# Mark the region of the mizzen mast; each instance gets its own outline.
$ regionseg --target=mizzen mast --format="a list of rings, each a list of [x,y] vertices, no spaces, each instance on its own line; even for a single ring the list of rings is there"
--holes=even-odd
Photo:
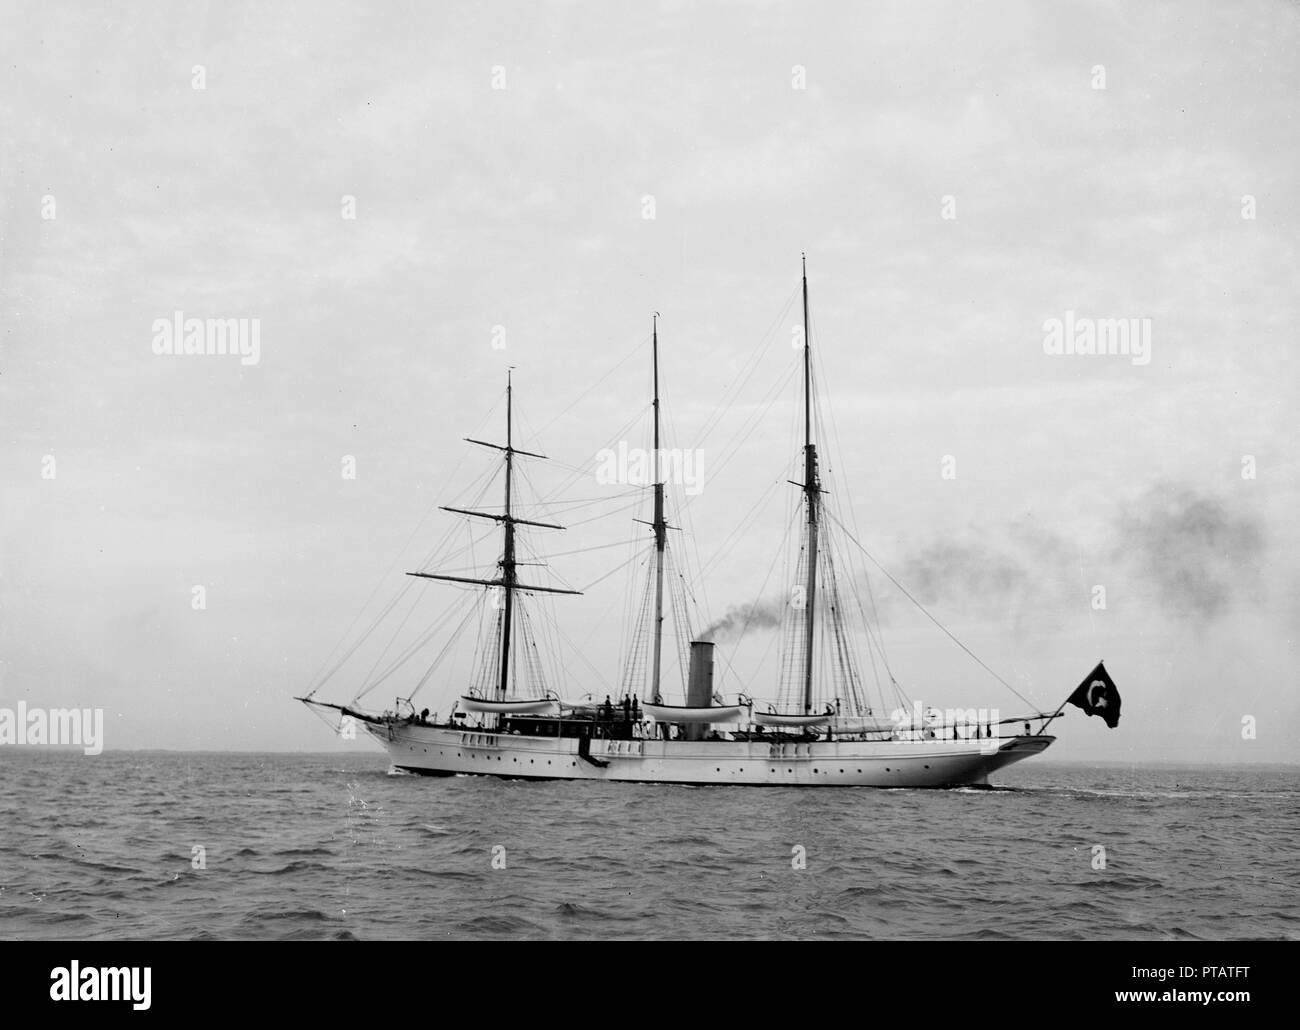
[[[653,384],[654,388],[653,405],[653,459],[655,471],[653,529],[655,540],[655,611],[654,615],[651,690],[648,700],[657,701],[660,696],[661,659],[663,619],[664,564],[667,528],[664,516],[664,497],[663,464],[660,453],[660,413],[658,361],[657,326],[658,313],[655,313],[653,323]]]
[[[816,450],[812,437],[811,365],[806,255],[803,255],[802,293],[804,338],[805,470],[803,487],[807,506],[808,547],[807,558],[804,687],[804,711],[807,715],[812,710],[813,668],[816,588],[817,580],[820,489]]]

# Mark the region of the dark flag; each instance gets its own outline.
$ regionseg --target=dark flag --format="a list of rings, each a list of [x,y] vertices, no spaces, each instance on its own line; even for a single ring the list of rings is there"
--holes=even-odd
[[[1115,728],[1118,724],[1120,716],[1121,698],[1114,683],[1104,668],[1104,664],[1099,662],[1095,669],[1089,674],[1067,700],[1067,703],[1073,704],[1080,708],[1089,716],[1096,715],[1102,717],[1109,728]]]

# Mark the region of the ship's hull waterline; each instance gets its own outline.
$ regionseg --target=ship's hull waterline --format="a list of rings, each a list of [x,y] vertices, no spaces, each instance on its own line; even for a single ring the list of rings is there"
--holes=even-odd
[[[589,740],[585,758],[578,738],[503,734],[488,730],[435,727],[406,722],[366,722],[366,729],[387,748],[395,769],[434,776],[477,775],[511,779],[638,782],[686,785],[825,786],[864,786],[886,788],[926,788],[987,785],[990,773],[1047,749],[1056,737],[1035,735],[978,740],[784,741]]]

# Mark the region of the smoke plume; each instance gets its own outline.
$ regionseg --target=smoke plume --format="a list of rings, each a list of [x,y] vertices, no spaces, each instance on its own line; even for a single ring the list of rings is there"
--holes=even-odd
[[[748,605],[733,606],[720,618],[711,623],[699,636],[699,640],[714,641],[727,639],[738,635],[744,630],[780,628],[785,602],[782,598],[773,598]]]
[[[1026,620],[1040,621],[1087,610],[1095,583],[1121,587],[1122,595],[1151,598],[1168,617],[1190,617],[1204,625],[1221,617],[1234,600],[1258,601],[1266,548],[1261,519],[1254,512],[1185,484],[1160,482],[1120,506],[1115,516],[1094,522],[1085,536],[1064,536],[1027,515],[991,532],[972,528],[920,544],[902,559],[884,564],[921,604],[948,611],[973,608],[1004,615],[1016,629]],[[737,636],[744,630],[779,629],[788,600],[780,596],[750,605],[734,606],[705,630],[700,639],[723,640]],[[872,569],[871,582],[880,620],[887,621],[909,602]]]
[[[1158,597],[1168,605],[1173,614],[1190,615],[1206,623],[1219,617],[1238,595],[1254,601],[1258,597],[1266,540],[1260,520],[1254,513],[1228,506],[1223,500],[1182,485],[1161,481],[1123,509],[1116,521],[1115,553],[1129,559],[1154,586]]]

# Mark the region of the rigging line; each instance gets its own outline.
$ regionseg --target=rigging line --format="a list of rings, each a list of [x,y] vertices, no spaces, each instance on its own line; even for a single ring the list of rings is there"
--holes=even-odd
[[[668,496],[672,498],[673,506],[672,515],[682,526],[684,538],[680,556],[679,575],[685,584],[685,573],[690,571],[692,548],[695,554],[695,570],[700,570],[702,563],[699,559],[699,543],[692,512],[676,504],[676,495],[666,492],[666,508]],[[676,428],[675,409],[665,405],[664,418],[667,428],[667,437],[676,442],[681,440]],[[707,606],[709,604],[707,584],[701,571],[698,577],[699,589]],[[683,600],[685,604],[685,594]]]
[[[453,613],[460,601],[458,597],[441,613],[436,621],[405,647],[383,672],[357,696],[362,696],[374,689],[389,678],[440,632],[444,624]],[[473,611],[475,606],[471,605],[469,611]],[[452,639],[456,636],[454,632]]]
[[[345,717],[342,712],[337,713],[337,724],[333,715],[326,715],[326,713],[313,705],[308,705],[308,710],[322,721],[336,735],[341,734],[343,724],[342,721]]]
[[[637,355],[646,345],[650,343],[652,334],[646,334],[630,351],[594,383],[580,394],[567,406],[538,430],[539,434],[547,429],[567,413],[633,357]]]
[[[535,644],[537,650],[536,661],[539,668],[542,681],[552,685],[558,695],[565,682],[565,667],[561,662],[562,652],[554,627],[556,620],[553,605],[544,601],[537,608],[535,636],[540,635],[542,639],[542,646]]]
[[[589,524],[589,523],[606,519],[616,514],[635,509],[642,503],[639,498],[631,503],[630,503],[592,517],[582,520],[571,522],[568,528],[573,528]]]
[[[367,629],[339,659],[320,681],[312,692],[313,694],[317,691],[336,674],[366,641],[382,621],[402,599],[411,584],[404,584],[375,618]]]
[[[654,585],[652,577],[647,574],[644,578],[645,587],[640,592],[640,602],[630,629],[630,641],[627,648],[623,684],[628,689],[646,676],[650,643],[649,623],[654,593]]]
[[[746,619],[742,625],[741,630],[733,649],[739,651],[751,622],[755,605],[761,602],[778,560],[785,554],[797,511],[789,517],[783,538],[781,547],[775,551],[764,579],[757,594],[758,602],[749,606]],[[780,627],[777,627],[777,635],[780,635]]]
[[[389,678],[441,631],[443,624],[452,613],[450,609],[445,611],[436,623],[428,628],[403,650],[377,678],[365,688],[359,696],[363,696],[377,687]]]
[[[930,613],[903,585],[888,572],[835,515],[831,513],[831,518],[837,523],[847,536],[867,557],[908,599],[955,643],[991,675],[1023,702],[1032,708],[1033,704],[975,654]]]
[[[742,420],[740,426],[728,441],[723,445],[722,450],[727,456],[724,460],[724,464],[731,459],[733,452],[741,447],[748,439],[776,402],[786,395],[790,381],[800,369],[796,363],[789,363],[786,368],[769,386],[759,398],[750,411]]]
[[[631,505],[637,504],[642,490],[638,487],[612,494],[581,504],[570,506],[545,507],[541,513],[567,520],[568,514],[580,508],[586,508],[601,503],[606,503],[633,498]],[[629,505],[600,512],[585,519],[570,523],[563,528],[569,529],[602,519],[625,509]],[[530,475],[524,473],[523,478],[529,489],[538,493]]]
[[[875,653],[879,652],[881,661],[897,692],[897,683],[889,663],[883,639],[883,632],[879,629],[880,620],[868,571],[864,567],[859,574],[850,560],[849,587],[857,604],[867,636],[875,679],[883,704],[884,694],[876,664]],[[868,618],[865,605],[863,604],[859,583],[865,584],[872,607],[872,617]],[[873,622],[877,629],[873,631]]]
[[[760,496],[757,502],[750,507],[749,514],[732,530],[715,551],[713,557],[700,568],[700,577],[707,575],[721,559],[728,554],[734,542],[756,521],[765,513],[767,507],[776,495],[776,489],[786,481],[783,475],[773,480]]]
[[[438,571],[450,571],[446,563],[468,555],[471,568],[481,568],[474,555],[476,547],[481,547],[484,542],[496,536],[498,531],[493,527],[489,527],[475,537],[473,530],[474,524],[467,516],[456,519],[457,525],[463,522],[467,530],[467,543],[438,557],[431,555],[417,565],[417,571],[427,571],[436,564]]]
[[[850,586],[863,618],[869,641],[879,653],[894,692],[903,703],[907,701],[899,685],[888,660],[883,631],[869,573],[863,567],[861,579],[866,586],[875,624],[873,632],[871,621],[867,619],[852,561],[849,562]],[[832,491],[845,502],[828,505],[828,513],[843,525],[836,512],[847,508],[853,523],[853,532],[859,533],[856,508],[853,504],[847,481],[838,475],[838,465],[828,462],[827,471]],[[817,405],[816,415],[820,438],[824,440],[830,438],[826,430],[828,424],[834,436],[837,454],[845,453],[842,447],[838,424],[834,416],[833,404],[828,393],[823,402]],[[813,354],[813,381],[815,386],[825,381],[824,368],[819,350]],[[883,688],[877,671],[875,676],[883,703]],[[815,329],[816,321],[814,315],[811,320]],[[874,671],[874,650],[872,659]]]
[[[885,645],[882,625],[869,571],[863,566],[862,571],[862,581],[866,587],[872,610],[872,622],[876,627],[875,632],[876,642],[881,658],[882,663],[896,691],[901,692],[889,661]],[[861,593],[857,594],[859,606],[866,622],[865,609],[861,603]],[[857,585],[856,580],[850,580],[856,593]],[[872,632],[869,624],[868,633]]]
[[[559,552],[543,555],[532,555],[536,560],[545,561],[555,558],[576,555],[609,548],[625,546],[629,543],[640,543],[640,538],[629,541],[626,540],[592,546],[564,552]]]
[[[680,657],[679,664],[684,690],[689,681],[689,658],[690,642],[696,637],[691,622],[691,615],[688,598],[684,586],[685,580],[679,565],[674,564],[676,589],[674,591],[675,603],[680,606],[680,617],[684,633],[679,639],[678,645]]]
[[[882,711],[884,707],[884,692],[880,677],[880,673],[876,658],[876,648],[872,637],[868,631],[867,638],[867,653],[876,689],[876,694],[882,702]]]
[[[700,447],[704,444],[725,415],[735,403],[742,390],[757,369],[764,350],[777,325],[784,319],[793,305],[800,288],[796,287],[792,290],[783,306],[766,329],[741,369],[745,373],[742,379],[733,380],[734,387],[726,389],[714,410],[706,419],[700,435]]]
[[[563,502],[534,502],[512,501],[512,508],[543,508],[555,512],[564,512],[572,509],[628,496],[634,493],[639,494],[641,487],[633,487],[620,493],[606,494],[598,497],[576,498]],[[500,503],[489,507],[503,508]]]
[[[623,664],[624,672],[619,674],[630,675],[626,672],[634,658],[634,649],[639,628],[635,621],[634,609],[636,588],[639,582],[639,572],[632,572],[628,578],[630,586],[620,592],[622,602],[618,630],[619,636],[615,659]],[[629,556],[624,565],[631,564],[641,558],[648,569],[649,551],[642,542],[629,545],[628,552]],[[647,574],[647,590],[649,581]]]
[[[557,694],[562,690],[566,690],[571,674],[571,663],[566,657],[573,649],[564,645],[559,632],[559,619],[556,614],[556,604],[550,603],[545,607],[550,637],[550,654],[553,671],[553,680]],[[554,598],[548,596],[547,601],[554,601]]]
[[[685,574],[685,561],[680,564],[674,564],[676,588],[679,594],[683,609],[683,614],[689,639],[694,639],[694,630],[692,626],[692,605],[694,605],[695,615],[698,619],[698,607]]]
[[[599,456],[602,452],[612,450],[610,446],[626,439],[633,425],[642,418],[648,406],[642,406],[635,410],[631,417],[611,435],[583,466],[571,466],[553,459],[551,463],[572,472],[570,476],[549,493],[539,498],[539,503],[547,504],[567,490],[582,477],[594,475],[593,466],[600,460]]]
[[[487,620],[486,613],[488,606],[482,603],[472,604],[469,610],[478,613],[475,645],[472,654],[470,669],[470,683],[474,684],[478,682],[475,676],[476,668],[482,664],[484,632],[484,625]]]
[[[436,670],[459,638],[469,620],[478,614],[479,605],[472,605],[466,611],[460,622],[450,635],[443,648],[435,658],[429,668],[417,683],[411,694],[411,698],[426,686]]]
[[[838,637],[844,655],[850,688],[853,692],[853,702],[860,713],[868,691],[863,677],[860,649],[850,632],[849,613],[842,602],[837,608],[837,618],[836,625]],[[851,578],[852,568],[850,561],[848,572]],[[837,576],[837,597],[838,595],[838,574]]]
[[[584,637],[580,647],[585,647],[600,629],[608,618],[614,613],[615,609],[613,605],[602,606],[602,615],[590,624],[587,635]]]
[[[391,647],[418,605],[422,595],[417,594],[406,614],[399,624],[389,642],[379,653],[369,674],[362,680],[363,686],[373,676],[380,663]],[[367,692],[378,684],[373,683],[363,688],[363,692]]]
[[[569,636],[560,625],[556,621],[555,628],[560,637],[567,643],[574,654],[590,669],[595,677],[595,681],[597,685],[605,681],[604,675],[599,670],[574,643]]]
[[[582,589],[581,593],[587,593],[594,587],[608,578],[634,562],[640,555],[635,553],[629,560],[612,569]]]
[[[778,667],[778,702],[784,706],[790,701],[792,693],[799,689],[795,669],[806,646],[806,635],[801,632],[803,621],[799,611],[787,605],[783,613],[782,625],[779,629],[781,651]],[[796,492],[787,492],[788,523],[783,539],[781,553],[783,557],[783,582],[788,585],[805,583],[807,549],[804,499]],[[789,543],[794,534],[793,529],[796,521],[800,524],[798,550],[792,550]],[[792,425],[798,425],[797,411],[792,413]]]
[[[459,519],[453,519],[448,529],[439,541],[416,564],[417,569],[424,570],[436,561],[449,561],[467,552],[473,562],[475,540],[473,534],[473,525],[466,516]],[[466,530],[467,542],[463,547],[444,553],[443,549],[450,543],[463,523]],[[478,507],[480,501],[496,479],[494,474],[491,481],[487,483],[467,502],[473,507]],[[495,527],[487,527],[478,539],[482,541],[495,532]],[[480,475],[479,480],[484,478]]]
[[[575,523],[566,522],[565,528],[571,528],[575,525],[583,525],[590,521],[595,521],[623,510],[630,506],[640,503],[639,495],[640,489],[633,490],[611,495],[606,501],[611,502],[620,501],[625,502],[621,507],[599,512],[583,521]],[[551,516],[568,519],[573,512],[567,512],[562,509],[555,513]],[[578,507],[588,508],[593,505],[586,504]]]
[[[679,676],[683,684],[688,684],[688,673],[687,669],[689,648],[690,630],[684,603],[684,598],[672,585],[678,575],[675,561],[667,561],[675,576],[669,582],[669,605],[671,610],[678,663]],[[669,557],[670,552],[665,552],[665,557]]]
[[[798,369],[792,364],[760,400],[761,407],[756,407],[745,420],[737,431],[723,447],[724,458],[711,472],[711,476],[715,478],[731,463],[767,414],[781,396],[785,388]],[[688,497],[679,509],[679,513],[692,505],[701,494]]]
[[[438,506],[438,502],[442,495],[439,495],[420,518],[420,522],[417,522],[411,532],[411,536],[408,536],[406,542],[394,557],[393,561],[379,577],[369,595],[361,605],[352,618],[352,622],[348,624],[348,628],[343,630],[343,635],[339,638],[337,643],[331,648],[329,653],[325,655],[325,661],[321,661],[321,669],[330,664],[330,659],[338,649],[342,646],[344,641],[356,626],[357,621],[369,606],[380,589],[396,566],[404,551],[411,546],[411,541],[415,539],[420,530],[429,519],[429,515],[433,513],[434,508]],[[477,436],[478,431],[500,406],[504,393],[497,400],[497,401],[478,422],[477,427],[474,427],[473,432]],[[338,667],[335,668],[329,672],[307,693],[307,697],[311,697],[322,687],[324,687],[326,681],[338,671]],[[468,457],[468,453],[464,453],[460,455],[460,459],[451,470],[448,480],[458,472],[465,462]],[[364,641],[374,630],[373,625],[360,638]],[[307,682],[312,683],[317,680],[313,678]],[[317,676],[320,675],[320,670],[317,670]],[[348,661],[345,657],[342,661]],[[360,644],[355,645],[360,647]]]

